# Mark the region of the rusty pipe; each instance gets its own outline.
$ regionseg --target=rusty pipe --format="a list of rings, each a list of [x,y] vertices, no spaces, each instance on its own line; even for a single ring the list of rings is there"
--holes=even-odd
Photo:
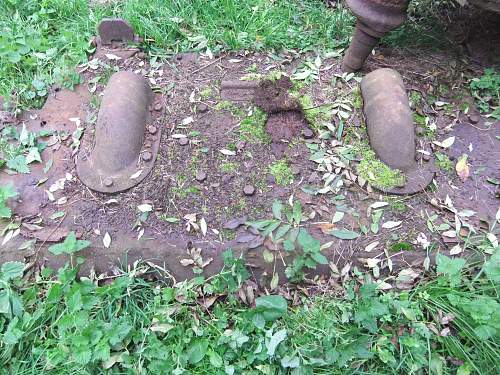
[[[406,12],[408,5],[408,0],[347,0],[347,5],[357,17],[357,22],[351,43],[346,53],[342,63],[342,69],[347,72],[352,72],[361,69],[366,59],[377,44],[382,36],[400,25],[406,18]]]
[[[365,115],[369,142],[378,158],[391,168],[400,170],[406,177],[406,185],[390,189],[378,189],[395,194],[412,194],[421,191],[430,184],[434,176],[432,163],[420,165],[416,162],[415,135],[413,120],[405,87],[402,79],[399,73],[393,69],[383,68],[374,71],[366,75],[361,82],[361,91],[364,103],[363,111]]]

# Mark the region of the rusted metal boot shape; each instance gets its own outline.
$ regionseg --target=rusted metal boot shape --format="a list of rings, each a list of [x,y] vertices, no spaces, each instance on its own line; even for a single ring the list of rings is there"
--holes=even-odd
[[[342,69],[347,72],[353,72],[359,70],[363,66],[364,62],[373,49],[377,44],[382,36],[394,29],[404,22],[406,18],[406,13],[409,1],[407,0],[347,0],[347,5],[356,16],[357,20],[356,26],[351,44],[347,51],[342,64]]]

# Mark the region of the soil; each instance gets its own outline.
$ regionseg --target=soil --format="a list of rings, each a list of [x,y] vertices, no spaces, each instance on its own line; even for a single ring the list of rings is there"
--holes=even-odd
[[[94,244],[85,252],[95,273],[111,272],[116,265],[143,257],[169,270],[180,280],[194,275],[193,270],[178,263],[186,256],[186,249],[195,246],[202,248],[203,258],[214,259],[203,273],[213,273],[222,266],[220,253],[229,247],[244,255],[248,265],[266,281],[276,268],[282,274],[284,263],[290,260],[285,253],[276,256],[273,264],[267,264],[262,257],[263,249],[276,252],[275,246],[244,223],[248,220],[272,218],[271,205],[277,199],[286,204],[291,197],[300,201],[307,221],[300,223],[322,242],[330,244],[323,250],[331,265],[318,268],[320,274],[355,266],[366,267],[366,259],[379,259],[379,269],[389,272],[391,268],[421,267],[427,252],[417,240],[422,235],[445,254],[459,241],[429,230],[428,218],[434,213],[439,214],[435,224],[454,224],[454,216],[443,203],[447,195],[458,210],[470,209],[481,213],[466,219],[477,228],[484,227],[483,219],[491,218],[499,204],[497,186],[487,181],[500,178],[498,150],[499,123],[479,114],[480,121],[473,126],[458,109],[461,104],[471,100],[467,95],[465,76],[478,75],[478,67],[449,55],[392,51],[389,57],[378,52],[369,59],[362,74],[380,67],[391,66],[401,72],[410,95],[414,90],[422,95],[423,100],[413,111],[428,116],[437,127],[436,139],[455,136],[457,140],[450,149],[436,149],[433,138],[418,136],[416,148],[420,150],[445,153],[454,161],[464,153],[469,154],[470,178],[463,183],[454,172],[439,170],[435,179],[436,186],[421,194],[403,197],[386,197],[357,179],[355,166],[338,169],[344,183],[336,194],[313,194],[311,188],[322,188],[324,174],[310,158],[311,151],[318,148],[333,149],[342,141],[346,145],[364,136],[362,108],[353,106],[358,84],[354,81],[343,82],[338,59],[325,59],[320,79],[305,86],[300,92],[310,94],[315,105],[331,104],[336,101],[348,100],[353,108],[340,140],[327,141],[317,134],[308,140],[300,136],[303,130],[310,127],[296,103],[287,95],[292,84],[286,79],[265,83],[256,90],[254,104],[251,100],[229,103],[221,100],[219,83],[224,80],[235,80],[255,71],[265,76],[271,70],[282,70],[290,75],[304,60],[315,56],[282,53],[280,61],[262,53],[232,53],[211,59],[203,55],[188,54],[175,56],[161,63],[148,61],[143,53],[125,53],[111,49],[97,53],[103,65],[82,72],[87,83],[78,87],[75,93],[63,91],[54,92],[41,112],[26,114],[22,119],[32,131],[42,126],[73,133],[77,124],[67,119],[78,118],[85,126],[85,132],[92,132],[99,102],[109,72],[115,69],[127,69],[147,77],[156,95],[151,110],[152,124],[161,130],[161,142],[153,171],[138,185],[125,192],[111,195],[90,191],[76,177],[71,137],[45,150],[42,160],[54,159],[54,167],[46,174],[34,163],[31,175],[1,175],[1,182],[13,180],[24,201],[14,203],[15,212],[23,218],[22,235],[9,242],[1,251],[3,261],[33,255],[16,251],[25,236],[41,239],[35,247],[39,260],[54,265],[61,261],[46,251],[49,241],[58,241],[71,230]],[[256,103],[270,114],[266,127],[272,143],[243,138],[238,125],[253,109]],[[370,205],[381,200],[388,202],[381,221],[403,222],[395,228],[371,231]],[[281,159],[286,160],[293,172],[293,182],[281,187],[270,173],[270,165]],[[333,228],[369,232],[353,240],[341,240],[328,234]],[[67,173],[71,175],[64,188],[54,193],[54,200],[49,200],[44,190]],[[149,203],[154,209],[148,215],[142,215],[136,207]],[[110,249],[100,244],[107,231],[113,240]],[[345,213],[342,221],[331,225],[332,218],[337,211]],[[364,249],[376,241],[381,245],[368,254]],[[246,195],[243,188],[249,184],[255,188],[254,194]],[[50,219],[58,210],[66,213],[62,219]],[[450,103],[446,108],[435,106],[435,100]],[[108,60],[106,53],[125,58]],[[206,233],[200,228],[201,218],[207,225]],[[340,121],[336,115],[331,122],[338,127]],[[127,250],[135,255],[127,260]],[[181,145],[179,137],[189,140]],[[36,186],[46,176],[49,180]]]

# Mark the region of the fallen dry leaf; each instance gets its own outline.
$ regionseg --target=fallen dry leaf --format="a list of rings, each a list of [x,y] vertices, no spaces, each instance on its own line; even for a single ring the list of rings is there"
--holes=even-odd
[[[464,154],[459,158],[455,168],[458,175],[462,182],[465,182],[469,176],[470,171],[469,170],[469,166],[467,162],[468,155]]]

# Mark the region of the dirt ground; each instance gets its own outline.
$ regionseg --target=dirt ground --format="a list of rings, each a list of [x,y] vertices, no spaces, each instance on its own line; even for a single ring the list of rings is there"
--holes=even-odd
[[[46,251],[48,245],[63,238],[71,231],[93,243],[83,254],[89,258],[87,272],[113,273],[121,264],[144,258],[166,269],[179,279],[195,275],[193,266],[181,264],[194,248],[200,248],[206,275],[221,268],[221,252],[228,248],[245,255],[248,265],[267,280],[276,270],[281,272],[291,257],[245,222],[272,218],[271,206],[276,199],[284,203],[299,200],[304,214],[301,225],[323,244],[329,265],[318,268],[318,273],[344,273],[354,266],[388,274],[407,267],[422,268],[429,253],[442,252],[465,256],[464,239],[473,239],[476,232],[494,222],[499,203],[500,127],[498,122],[477,112],[467,87],[467,77],[478,76],[480,65],[462,56],[379,49],[356,77],[348,77],[340,71],[340,56],[324,57],[311,80],[293,80],[294,72],[304,70],[304,61],[314,62],[317,56],[292,53],[275,54],[241,52],[212,57],[201,54],[181,54],[164,60],[152,59],[139,50],[119,49],[98,50],[89,64],[78,67],[86,81],[74,91],[53,90],[43,110],[23,114],[17,126],[25,122],[29,130],[44,129],[56,130],[42,156],[44,162],[34,167],[29,175],[0,175],[1,182],[13,181],[22,199],[13,203],[15,212],[22,221],[18,236],[5,243],[0,250],[2,261],[27,257],[52,266],[61,262]],[[86,132],[79,147],[88,148],[104,86],[113,71],[128,69],[146,77],[155,93],[151,124],[161,129],[161,144],[154,169],[144,181],[126,192],[111,195],[93,192],[78,180],[74,164],[75,152],[74,132],[80,128]],[[357,175],[357,165],[362,155],[352,155],[353,145],[366,138],[357,78],[379,67],[393,67],[403,76],[416,117],[417,151],[420,164],[439,156],[434,185],[414,196],[389,196],[382,194]],[[292,86],[280,89],[309,99],[311,107],[271,114],[264,128],[255,104],[244,95],[234,102],[221,99],[221,82],[231,80],[253,80],[271,75],[278,71],[292,77]],[[306,118],[308,110],[329,107],[327,122],[336,130],[332,137],[325,137],[325,129]],[[469,175],[463,182],[456,174],[455,165],[463,154],[468,155]],[[354,240],[341,239],[330,234],[332,230],[346,230],[360,234]],[[331,155],[330,162],[319,163],[310,159],[319,150]],[[22,251],[17,248],[29,237],[38,241]],[[442,148],[439,142],[455,136],[452,146]],[[263,259],[264,249],[275,255],[271,261]],[[49,188],[62,179],[64,187],[56,190]],[[46,160],[54,160],[51,169],[44,173]],[[110,234],[111,244],[103,245],[104,234]],[[152,212],[141,212],[138,207],[147,204]],[[276,165],[282,166],[283,176],[276,172]],[[332,174],[337,176],[333,181],[327,181]]]

